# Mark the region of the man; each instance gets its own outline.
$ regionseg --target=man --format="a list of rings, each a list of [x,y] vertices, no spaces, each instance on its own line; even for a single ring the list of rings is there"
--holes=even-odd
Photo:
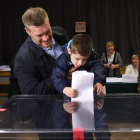
[[[14,74],[17,76],[21,94],[39,95],[50,94],[56,94],[58,93],[55,89],[51,80],[51,77],[53,65],[55,61],[62,53],[62,51],[61,46],[68,42],[69,38],[66,32],[60,27],[56,26],[51,28],[48,16],[45,10],[41,8],[37,7],[33,8],[30,8],[23,14],[22,19],[26,31],[29,36],[20,48],[15,58],[14,65]]]

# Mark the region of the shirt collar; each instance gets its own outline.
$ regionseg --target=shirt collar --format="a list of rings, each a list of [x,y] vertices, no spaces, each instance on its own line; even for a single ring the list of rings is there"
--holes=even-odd
[[[42,49],[47,51],[49,50],[52,50],[54,45],[55,45],[56,42],[55,41],[53,37],[52,39],[52,43],[50,47],[44,48]]]
[[[53,37],[52,39],[52,43],[50,47],[44,48],[42,49],[45,50],[51,50],[53,46],[54,46],[56,42],[55,41]],[[34,43],[38,46],[40,47],[40,46],[36,44],[34,40],[31,38]],[[41,48],[42,48],[42,47],[41,46]]]

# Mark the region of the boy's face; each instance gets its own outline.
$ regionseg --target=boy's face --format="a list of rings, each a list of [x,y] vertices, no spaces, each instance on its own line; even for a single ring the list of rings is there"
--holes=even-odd
[[[83,56],[77,53],[75,54],[71,52],[70,48],[69,47],[68,52],[70,55],[71,61],[74,66],[77,67],[83,66],[87,61],[89,57],[90,56]]]

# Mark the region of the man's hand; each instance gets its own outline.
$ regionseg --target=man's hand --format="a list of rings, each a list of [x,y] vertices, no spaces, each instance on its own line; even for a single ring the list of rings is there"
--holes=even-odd
[[[67,73],[67,78],[70,79],[72,78],[72,72],[76,71],[77,69],[77,67],[72,66],[72,67]]]
[[[93,91],[97,90],[97,95],[100,97],[102,97],[104,93],[103,90],[103,85],[100,83],[96,83],[96,84],[93,89]]]
[[[68,97],[73,98],[77,97],[78,93],[78,92],[70,87],[66,87],[63,89],[63,93],[68,96]]]

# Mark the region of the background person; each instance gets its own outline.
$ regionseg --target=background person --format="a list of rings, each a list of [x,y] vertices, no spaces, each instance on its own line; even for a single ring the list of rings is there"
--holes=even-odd
[[[113,42],[111,41],[110,41],[106,43],[106,48],[107,52],[102,54],[102,55],[101,59],[104,64],[104,68],[105,66],[107,70],[107,77],[120,77],[121,75],[120,76],[120,71],[119,69],[122,65],[122,60],[120,54],[114,50],[115,48],[115,46]]]
[[[56,94],[58,93],[54,87],[51,78],[52,71],[53,65],[55,61],[62,53],[62,51],[61,46],[65,44],[69,41],[69,38],[65,30],[58,26],[52,27],[50,25],[48,16],[45,10],[39,7],[34,7],[36,8],[30,8],[23,14],[22,19],[23,23],[25,27],[25,30],[29,36],[22,45],[19,50],[15,57],[14,66],[14,72],[15,76],[17,76],[21,94],[34,94],[38,95],[42,94]]]
[[[132,64],[131,64],[126,67],[125,74],[136,74],[138,78],[138,71],[139,63],[139,59],[138,55],[132,55],[131,60]]]

